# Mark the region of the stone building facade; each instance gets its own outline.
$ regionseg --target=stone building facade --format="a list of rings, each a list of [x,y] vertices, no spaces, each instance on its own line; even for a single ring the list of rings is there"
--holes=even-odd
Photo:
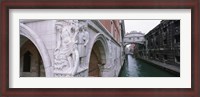
[[[137,57],[139,57],[156,61],[163,63],[172,65],[177,66],[179,67],[180,65],[180,20],[162,20],[159,25],[158,25],[145,35],[145,40],[146,38],[145,45],[136,45],[136,48],[134,52],[136,53]]]
[[[123,63],[122,53],[123,51],[121,43],[122,39],[121,38],[122,29],[121,31],[121,20],[65,20],[20,20],[20,76],[23,77],[41,76],[52,77],[85,77],[89,76],[100,77],[98,76],[111,77],[117,76],[120,70]]]

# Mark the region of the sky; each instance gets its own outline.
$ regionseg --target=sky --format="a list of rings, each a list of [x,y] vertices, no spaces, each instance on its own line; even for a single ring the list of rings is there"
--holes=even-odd
[[[146,34],[160,23],[161,20],[124,20],[125,26],[125,30],[127,34],[127,32],[136,31],[141,31],[141,32]]]

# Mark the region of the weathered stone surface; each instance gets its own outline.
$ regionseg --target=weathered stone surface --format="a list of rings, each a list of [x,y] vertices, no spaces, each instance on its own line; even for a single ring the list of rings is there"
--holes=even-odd
[[[119,43],[119,37],[113,37],[119,34],[113,35],[119,30],[113,30],[112,33],[107,30],[108,25],[105,27],[100,21],[96,20],[67,20],[64,19],[60,20],[38,20],[24,23],[28,28],[34,30],[32,31],[40,37],[34,40],[42,41],[39,46],[43,43],[45,49],[39,50],[40,53],[46,53],[42,55],[42,59],[44,66],[45,70],[41,70],[42,72],[45,71],[46,76],[55,77],[85,77],[90,75],[90,71],[92,67],[98,68],[99,76],[104,76],[109,77],[118,76],[121,66],[123,61],[121,57],[122,53],[121,46]],[[90,60],[92,56],[96,56],[93,60]],[[116,27],[111,27],[116,29],[118,26]],[[118,23],[117,21],[112,23]],[[93,65],[89,63],[94,63],[96,61]],[[45,76],[42,73],[41,76]],[[31,34],[29,38],[27,39],[31,38]],[[26,31],[23,32],[26,33]],[[41,47],[36,47],[39,48]]]

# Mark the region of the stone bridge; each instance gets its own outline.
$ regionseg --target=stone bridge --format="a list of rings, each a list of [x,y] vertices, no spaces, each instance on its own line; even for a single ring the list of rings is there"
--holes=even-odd
[[[20,20],[20,26],[19,24],[20,32],[20,77],[28,76],[32,76],[61,77],[76,77],[94,76],[96,77],[101,76],[112,77],[117,76],[120,70],[123,63],[122,57],[122,47],[120,43],[114,39],[112,34],[105,28],[99,20]]]
[[[144,44],[145,42],[145,36],[144,38],[145,34],[140,32],[135,31],[131,31],[130,33],[125,34],[124,39],[124,46],[128,45],[129,44]]]

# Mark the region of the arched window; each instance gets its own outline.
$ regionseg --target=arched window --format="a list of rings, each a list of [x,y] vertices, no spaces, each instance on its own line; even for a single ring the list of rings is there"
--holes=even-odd
[[[23,72],[30,72],[31,62],[31,54],[28,50],[24,55],[23,62]]]

